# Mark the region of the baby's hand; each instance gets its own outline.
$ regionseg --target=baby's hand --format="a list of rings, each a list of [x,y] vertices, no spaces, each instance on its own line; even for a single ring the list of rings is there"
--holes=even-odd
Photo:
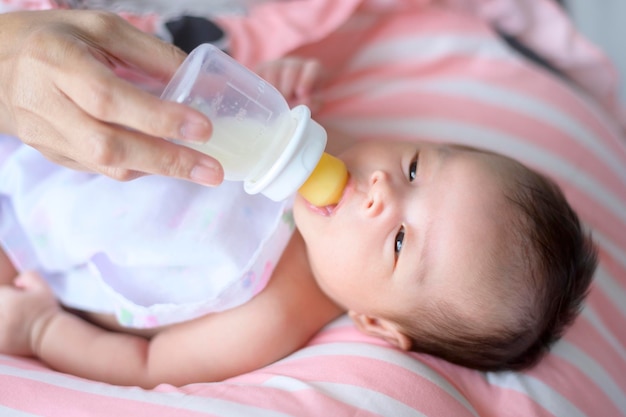
[[[257,73],[263,78],[277,88],[287,100],[290,107],[302,104],[307,105],[314,113],[318,108],[320,104],[314,97],[313,94],[319,85],[322,78],[322,69],[321,65],[317,60],[294,57],[289,57],[263,63],[257,69]]]
[[[27,356],[34,356],[34,346],[41,334],[43,329],[52,316],[60,311],[60,307],[52,292],[40,276],[34,272],[24,272],[16,278],[13,285],[0,286],[0,353]]]

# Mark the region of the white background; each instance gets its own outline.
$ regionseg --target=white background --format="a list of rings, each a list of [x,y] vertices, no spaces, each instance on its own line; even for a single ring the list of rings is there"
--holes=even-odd
[[[600,46],[611,58],[621,74],[620,94],[622,101],[626,103],[626,0],[565,0],[567,10],[581,32],[596,44]]]

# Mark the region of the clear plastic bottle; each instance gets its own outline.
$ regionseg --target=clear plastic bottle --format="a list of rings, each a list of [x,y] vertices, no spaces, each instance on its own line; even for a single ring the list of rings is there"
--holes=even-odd
[[[215,157],[224,167],[225,179],[244,182],[244,189],[251,194],[261,193],[276,201],[285,199],[307,183],[302,195],[314,205],[326,205],[336,203],[347,180],[347,172],[343,162],[323,152],[326,145],[326,131],[311,118],[310,110],[302,104],[290,110],[285,99],[273,86],[217,48],[209,44],[202,44],[192,51],[178,70],[161,95],[165,99],[190,105],[208,116],[214,125],[211,140],[201,144],[178,141],[179,143]]]

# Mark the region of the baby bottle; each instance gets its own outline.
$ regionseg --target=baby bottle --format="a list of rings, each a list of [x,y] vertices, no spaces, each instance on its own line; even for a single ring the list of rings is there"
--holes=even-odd
[[[180,141],[176,142],[210,155],[217,159],[223,166],[226,180],[243,181],[245,191],[250,194],[261,193],[275,201],[283,200],[298,190],[305,199],[318,207],[337,203],[343,191],[348,176],[346,168],[342,161],[324,152],[326,141],[326,131],[311,118],[310,110],[304,105],[297,106],[290,110],[286,101],[278,90],[213,45],[203,43],[191,52],[162,93],[161,98],[186,104],[193,107],[208,116],[213,125],[213,134],[206,143],[198,144]]]

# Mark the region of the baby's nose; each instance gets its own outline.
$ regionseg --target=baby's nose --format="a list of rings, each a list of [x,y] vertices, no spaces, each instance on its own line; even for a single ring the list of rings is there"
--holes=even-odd
[[[366,211],[369,216],[378,216],[383,212],[386,204],[387,204],[389,196],[389,179],[388,174],[383,171],[377,170],[372,173],[369,180],[369,184],[368,197],[366,203]]]

